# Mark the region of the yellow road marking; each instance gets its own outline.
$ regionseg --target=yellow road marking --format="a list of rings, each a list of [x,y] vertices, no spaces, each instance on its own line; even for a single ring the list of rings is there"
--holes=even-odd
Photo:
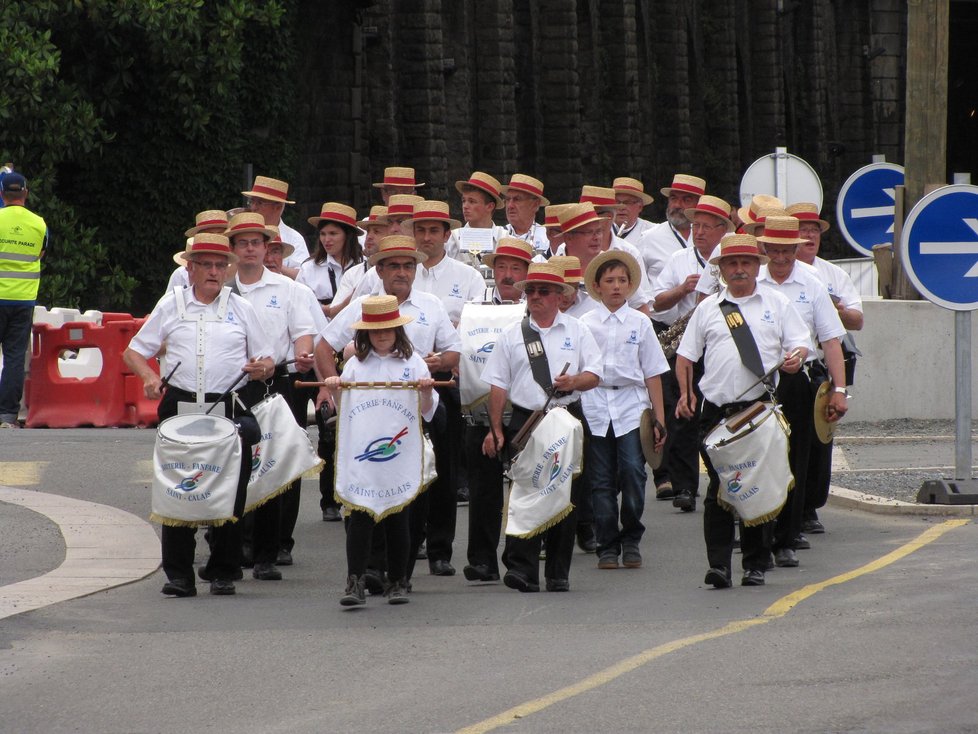
[[[912,541],[889,553],[852,571],[804,587],[783,597],[767,608],[760,617],[731,622],[716,630],[680,639],[651,648],[617,663],[575,683],[533,700],[518,705],[485,720],[460,729],[456,734],[483,734],[608,683],[662,656],[696,644],[739,632],[766,623],[784,616],[799,603],[825,588],[850,581],[858,577],[881,569],[901,559],[932,542],[950,530],[968,524],[969,520],[955,519],[930,528]]]
[[[0,483],[11,486],[31,486],[40,484],[40,475],[49,462],[44,461],[40,462],[21,461],[17,462],[0,462]]]

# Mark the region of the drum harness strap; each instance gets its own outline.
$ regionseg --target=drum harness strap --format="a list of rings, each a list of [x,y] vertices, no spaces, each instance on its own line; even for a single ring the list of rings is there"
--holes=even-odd
[[[750,329],[737,304],[723,298],[718,305],[723,315],[744,366],[759,378],[764,379],[765,372],[756,342]],[[775,400],[774,395],[773,378],[763,382],[773,402]]]

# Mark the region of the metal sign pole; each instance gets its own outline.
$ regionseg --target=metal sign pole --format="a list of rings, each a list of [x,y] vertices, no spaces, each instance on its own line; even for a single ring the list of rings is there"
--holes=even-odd
[[[972,478],[972,451],[971,430],[972,412],[971,317],[971,311],[955,311],[955,479],[963,480]],[[971,184],[971,176],[967,173],[954,173],[953,184]]]

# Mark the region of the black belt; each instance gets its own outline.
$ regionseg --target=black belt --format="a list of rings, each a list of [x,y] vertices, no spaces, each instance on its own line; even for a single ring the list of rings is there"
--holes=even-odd
[[[725,418],[729,417],[743,410],[757,402],[770,403],[770,395],[764,394],[756,399],[750,400],[738,401],[724,404],[717,407]]]

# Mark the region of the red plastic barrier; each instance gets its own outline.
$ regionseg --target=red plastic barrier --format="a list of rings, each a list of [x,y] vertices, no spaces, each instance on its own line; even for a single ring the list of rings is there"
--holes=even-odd
[[[144,398],[141,380],[129,370],[122,359],[122,354],[144,321],[127,314],[105,314],[101,325],[87,322],[70,322],[58,327],[40,323],[34,325],[33,332],[30,376],[26,382],[25,399],[28,410],[26,425],[30,427],[68,428],[88,425],[97,427],[147,426],[156,424],[156,402]],[[79,380],[62,376],[59,369],[59,356],[64,349],[78,350],[82,348],[98,348],[102,356],[102,370],[98,376]]]

